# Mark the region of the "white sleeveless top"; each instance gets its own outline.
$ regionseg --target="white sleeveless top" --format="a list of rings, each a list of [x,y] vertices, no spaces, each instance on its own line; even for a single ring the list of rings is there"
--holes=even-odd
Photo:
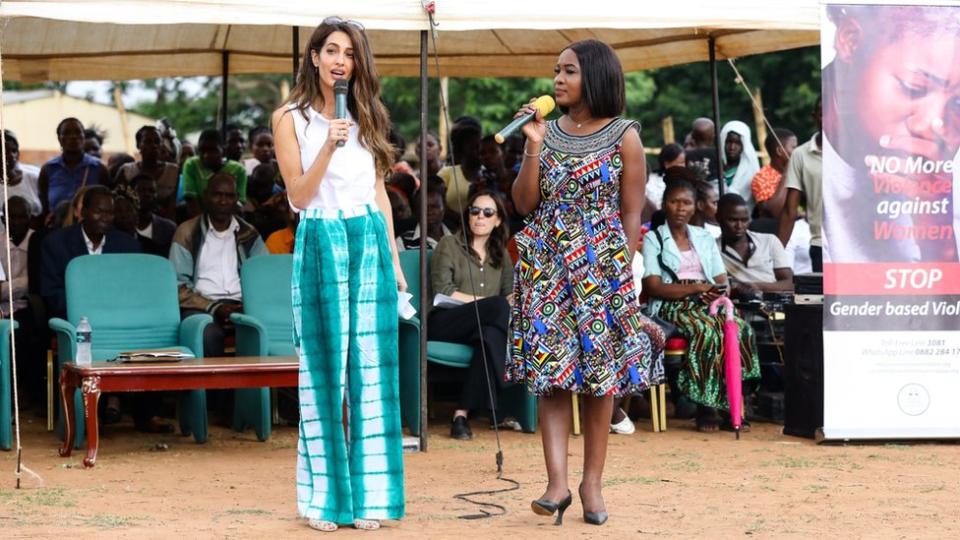
[[[333,154],[318,190],[307,207],[334,210],[349,210],[359,206],[376,204],[375,195],[376,171],[374,156],[359,143],[359,130],[355,121],[348,111],[348,118],[355,123],[349,130],[349,138],[344,146],[336,149]],[[327,138],[330,122],[310,106],[306,111],[309,118],[309,123],[298,110],[291,106],[295,130],[300,150],[302,168],[305,172],[314,162],[320,150]]]

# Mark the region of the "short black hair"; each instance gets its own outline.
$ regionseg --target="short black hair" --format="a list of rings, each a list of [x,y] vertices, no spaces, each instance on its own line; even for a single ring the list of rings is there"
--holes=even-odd
[[[221,148],[223,145],[223,140],[220,131],[216,129],[204,129],[200,134],[198,140],[198,146],[202,145],[205,142],[212,142]]]
[[[97,140],[98,144],[102,145],[104,140],[103,136],[95,130],[91,128],[86,128],[88,129],[84,129],[84,139],[88,139],[92,138]]]
[[[271,130],[267,127],[262,125],[259,125],[249,130],[248,135],[248,141],[251,145],[256,138],[256,137],[264,133],[271,134]]]
[[[481,122],[477,118],[470,116],[461,116],[454,120],[452,125],[455,128],[459,126],[464,126],[471,125],[481,129]]]
[[[19,142],[16,136],[12,131],[8,129],[3,129],[3,133],[8,145],[11,141],[19,145]]]
[[[229,123],[225,125],[224,135],[233,131],[241,131],[241,135],[242,133],[242,128],[238,125],[234,123]]]
[[[21,209],[29,216],[30,214],[30,203],[26,199],[22,197],[17,195],[13,195],[8,199],[7,204],[8,209],[16,208]]]
[[[697,195],[697,190],[692,183],[684,179],[677,178],[666,182],[666,186],[662,198],[661,205],[667,201],[668,197],[676,191],[684,190],[687,191],[696,199]]]
[[[731,210],[740,207],[747,207],[747,203],[743,197],[736,193],[726,193],[718,199],[717,215],[722,215]]]
[[[775,128],[766,138],[764,142],[764,147],[769,157],[772,159],[775,155],[781,144],[790,138],[796,136],[791,130],[783,128]]]
[[[701,180],[697,180],[692,184],[695,189],[696,198],[697,202],[705,202],[712,191],[716,191],[717,188],[711,183],[707,181]]]
[[[674,160],[685,152],[682,146],[676,143],[669,143],[661,148],[658,158],[659,167],[662,174],[666,169],[665,164]]]
[[[208,181],[207,185],[204,190],[204,194],[208,193],[211,189],[214,184],[222,181],[226,182],[228,180],[232,181],[233,185],[236,190],[237,186],[237,180],[235,176],[230,173],[223,170],[220,170],[213,175]]]
[[[113,199],[113,194],[107,186],[99,185],[93,185],[86,188],[82,198],[82,204],[83,208],[89,208],[97,197],[105,197]]]
[[[580,66],[581,76],[582,100],[595,118],[617,117],[623,113],[626,103],[624,75],[621,63],[613,49],[608,45],[598,40],[589,39],[572,43],[563,50],[570,49],[576,54]],[[561,110],[566,111],[564,106]]]
[[[139,147],[144,136],[148,131],[155,131],[160,137],[160,133],[156,126],[148,125],[143,125],[135,134],[135,144]]]
[[[60,121],[57,126],[56,131],[57,136],[59,137],[61,133],[62,127],[67,123],[73,121],[79,123],[81,128],[81,131],[85,131],[83,124],[78,118],[74,117],[67,117]]]
[[[479,125],[475,125],[471,123],[462,123],[454,126],[451,131],[450,136],[453,152],[455,155],[459,155],[466,143],[473,137],[481,138],[482,131]]]

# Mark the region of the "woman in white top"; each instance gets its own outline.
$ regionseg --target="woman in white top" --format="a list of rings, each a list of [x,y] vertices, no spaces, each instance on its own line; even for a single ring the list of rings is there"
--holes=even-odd
[[[403,470],[398,381],[397,292],[406,288],[395,247],[391,211],[383,179],[393,163],[393,149],[386,138],[390,125],[387,112],[381,101],[379,81],[362,24],[330,16],[315,29],[305,49],[298,80],[286,104],[274,112],[272,120],[277,158],[291,204],[299,210],[301,219],[296,235],[292,290],[294,313],[294,340],[300,359],[300,432],[297,473],[298,511],[315,530],[333,531],[342,523],[363,529],[377,529],[381,519],[399,519],[404,515]],[[339,80],[348,80],[347,118],[335,119],[334,83]],[[342,413],[344,404],[350,409],[346,437]]]

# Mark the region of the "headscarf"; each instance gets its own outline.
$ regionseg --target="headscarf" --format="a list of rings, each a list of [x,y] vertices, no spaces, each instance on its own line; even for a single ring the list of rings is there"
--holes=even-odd
[[[755,204],[753,197],[751,186],[754,177],[760,169],[758,155],[752,143],[750,128],[742,121],[730,121],[723,126],[720,136],[720,141],[724,146],[729,133],[735,133],[740,136],[743,148],[738,166],[734,177],[730,185],[725,187],[727,192],[736,193],[745,199],[751,212]],[[720,157],[721,162],[720,181],[723,181],[723,172],[726,168],[726,154],[724,150]]]

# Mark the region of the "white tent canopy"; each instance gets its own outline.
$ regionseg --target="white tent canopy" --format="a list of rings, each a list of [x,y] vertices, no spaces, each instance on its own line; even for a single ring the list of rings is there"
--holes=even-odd
[[[300,26],[301,48],[318,22],[331,13],[360,21],[366,26],[382,75],[419,75],[420,32],[430,27],[420,0],[286,1],[239,0],[103,1],[5,0],[0,5],[4,78],[26,82],[85,79],[123,80],[170,76],[220,75],[224,52],[229,53],[229,73],[290,72],[292,65],[292,27]],[[746,0],[723,2],[712,0],[678,0],[671,2],[627,2],[620,0],[557,0],[550,2],[440,0],[435,3],[442,71],[445,76],[549,76],[558,51],[571,41],[596,37],[614,46],[628,71],[706,60],[709,54],[708,37],[715,37],[718,59],[818,44],[820,7],[817,0]]]

